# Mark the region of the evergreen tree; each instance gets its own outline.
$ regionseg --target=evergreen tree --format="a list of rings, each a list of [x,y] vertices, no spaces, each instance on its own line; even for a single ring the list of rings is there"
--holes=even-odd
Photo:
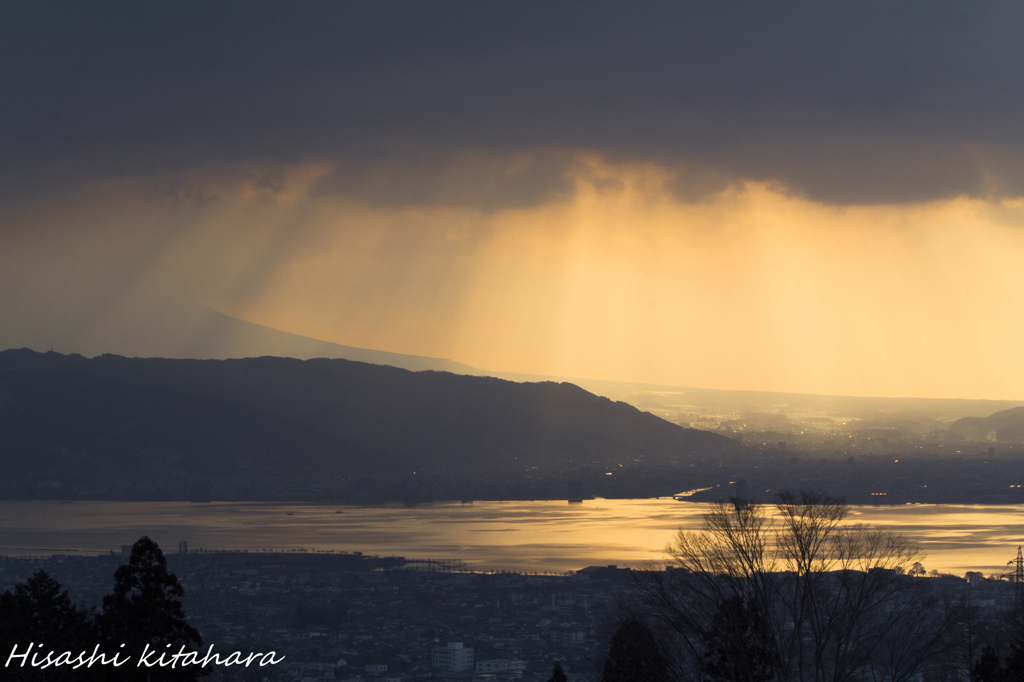
[[[1002,677],[998,682],[1024,682],[1024,611],[1019,605],[1007,615],[1007,630],[1010,635],[1012,643],[1009,654],[1006,659],[1002,671]]]
[[[197,650],[203,645],[199,632],[186,622],[180,599],[184,594],[184,589],[174,574],[168,572],[166,559],[157,544],[147,537],[143,537],[133,545],[128,563],[119,567],[115,573],[115,583],[112,593],[104,597],[98,624],[107,651],[117,651],[132,657],[133,665],[104,669],[106,679],[159,681],[164,680],[184,681],[193,680],[209,671],[198,666],[178,667],[135,667],[137,662],[146,649],[158,652],[150,661],[162,653],[175,654],[183,647],[187,651]]]
[[[999,657],[995,649],[991,645],[986,645],[983,649],[980,657],[973,669],[971,679],[975,682],[1002,682],[1006,678],[1001,667]]]
[[[770,682],[774,676],[774,653],[767,628],[757,603],[745,604],[743,598],[737,595],[730,598],[721,603],[704,637],[705,652],[702,666],[706,675],[715,682]]]
[[[645,623],[633,616],[629,616],[624,620],[611,639],[609,652],[604,665],[602,682],[657,682],[667,679],[667,665],[652,631]]]
[[[554,666],[552,675],[547,682],[567,682],[567,678],[562,669],[560,662],[556,662]]]
[[[72,603],[66,590],[44,571],[38,571],[23,584],[16,585],[13,592],[7,591],[0,595],[0,649],[5,657],[11,654],[16,645],[18,653],[26,652],[31,645],[43,644],[44,648],[36,651],[77,652],[86,649],[94,639],[91,616],[88,611]],[[67,667],[40,670],[15,663],[10,667],[0,667],[0,680],[74,680],[74,673]]]
[[[1014,647],[1001,670],[1002,677],[992,679],[997,679],[1001,682],[1024,682],[1024,651],[1019,647]]]

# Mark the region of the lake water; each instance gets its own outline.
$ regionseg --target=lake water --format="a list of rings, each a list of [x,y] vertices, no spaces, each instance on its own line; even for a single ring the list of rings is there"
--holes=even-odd
[[[479,570],[509,570],[533,572],[563,572],[591,565],[629,565],[664,559],[664,549],[678,529],[697,529],[708,505],[664,499],[588,500],[581,504],[549,501],[513,502],[438,503],[410,508],[252,503],[120,502],[0,502],[0,555],[97,554],[116,550],[146,534],[169,552],[177,551],[179,540],[188,541],[190,549],[307,550],[359,551],[365,554],[400,555],[409,558],[460,559]],[[852,507],[851,520],[896,530],[910,538],[926,553],[925,568],[963,575],[965,571],[1003,572],[1024,539],[1024,506],[909,505],[900,507]]]

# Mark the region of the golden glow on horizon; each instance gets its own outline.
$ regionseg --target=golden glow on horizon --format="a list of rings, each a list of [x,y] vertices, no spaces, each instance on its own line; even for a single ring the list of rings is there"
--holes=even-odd
[[[274,191],[246,179],[221,182],[209,199],[181,201],[128,185],[98,188],[90,204],[75,205],[74,221],[107,239],[82,261],[73,241],[46,253],[48,267],[62,265],[140,305],[156,296],[186,295],[239,318],[346,345],[449,358],[491,370],[708,387],[860,395],[981,398],[1023,398],[1024,364],[1019,348],[1024,329],[1024,202],[957,199],[912,206],[834,207],[815,204],[760,183],[735,186],[701,203],[679,203],[662,189],[667,173],[653,164],[616,165],[582,154],[573,170],[577,191],[572,200],[487,214],[468,208],[376,207],[305,191],[326,166],[290,168]],[[22,219],[31,222],[63,220],[69,207]],[[140,237],[132,228],[141,223],[152,227]]]

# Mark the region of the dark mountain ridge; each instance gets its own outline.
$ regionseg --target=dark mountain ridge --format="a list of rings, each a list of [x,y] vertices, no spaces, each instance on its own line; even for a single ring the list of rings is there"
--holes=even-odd
[[[282,472],[298,464],[309,465],[308,458],[327,453],[327,441],[287,420],[239,405],[208,398],[193,397],[159,387],[119,384],[81,373],[65,374],[0,370],[0,452],[7,473],[25,470],[34,458],[44,458],[53,453],[69,453],[80,463],[126,471],[150,471],[156,462],[169,458],[197,476],[230,475],[241,467]],[[51,472],[56,478],[68,478],[56,469]]]
[[[104,457],[108,465],[152,457],[180,457],[181,468],[196,458],[211,472],[250,466],[268,476],[289,460],[315,478],[410,473],[421,470],[521,470],[537,465],[601,463],[632,461],[669,462],[728,451],[736,446],[724,437],[677,426],[628,405],[596,396],[568,383],[524,383],[431,371],[419,372],[343,360],[299,360],[269,357],[232,360],[177,360],[130,358],[108,355],[90,359],[81,356],[16,350],[0,352],[0,412],[2,460],[14,461],[28,452],[60,452],[121,453]]]

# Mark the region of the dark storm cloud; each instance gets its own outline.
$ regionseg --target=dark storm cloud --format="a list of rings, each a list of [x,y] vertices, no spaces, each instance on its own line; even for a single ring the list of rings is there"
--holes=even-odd
[[[406,149],[368,158],[364,156],[344,156],[336,160],[334,170],[315,184],[314,190],[317,194],[347,196],[369,205],[395,207],[422,205],[435,205],[473,207],[486,212],[499,208],[525,208],[571,196],[574,189],[570,174],[576,160],[570,153],[549,151],[508,155],[457,154],[450,150],[415,151]]]
[[[5,3],[0,6],[0,191],[8,200],[99,176],[148,176],[244,162],[339,162],[339,170],[320,189],[385,204],[431,201],[489,207],[547,201],[569,192],[561,163],[551,154],[509,174],[490,164],[462,189],[451,175],[469,152],[493,158],[538,150],[594,150],[620,160],[652,160],[680,170],[671,188],[681,199],[692,200],[743,178],[775,181],[813,199],[836,204],[920,200],[963,194],[994,196],[1024,194],[1024,28],[1024,6],[1013,4],[930,2],[902,3],[362,3]],[[438,174],[423,164],[440,158]]]

